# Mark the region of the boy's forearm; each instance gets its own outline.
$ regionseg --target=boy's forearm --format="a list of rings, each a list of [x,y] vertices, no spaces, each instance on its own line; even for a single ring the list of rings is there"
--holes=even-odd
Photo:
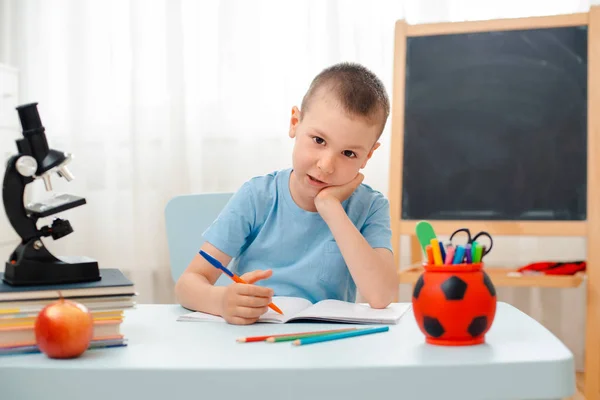
[[[206,278],[200,274],[192,272],[185,272],[176,283],[175,290],[176,297],[180,304],[186,308],[215,315],[222,315],[222,306],[225,287],[212,286]]]
[[[393,257],[386,259],[370,245],[348,217],[341,204],[335,201],[329,201],[319,205],[319,213],[328,225],[346,262],[358,289],[373,308],[383,308],[390,304],[396,295],[398,287],[397,275],[393,263]]]

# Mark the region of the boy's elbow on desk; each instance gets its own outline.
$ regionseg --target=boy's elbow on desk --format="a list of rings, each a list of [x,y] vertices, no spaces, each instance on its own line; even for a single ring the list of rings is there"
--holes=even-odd
[[[376,272],[377,278],[373,280],[368,284],[362,286],[363,291],[361,291],[363,296],[372,309],[382,309],[387,307],[394,301],[398,294],[398,288],[399,282],[397,281],[395,269],[393,265],[393,260],[389,253],[384,253],[385,258],[383,258],[382,264],[386,266],[381,270]]]
[[[369,295],[362,295],[371,308],[378,309],[382,309],[387,307],[393,302],[396,295],[397,286],[391,286],[388,288],[382,288],[378,291]]]
[[[376,297],[368,300],[368,303],[371,308],[376,309],[383,309],[390,305],[394,299],[390,298]]]
[[[385,308],[391,304],[395,299],[398,294],[398,284],[394,281],[388,280],[381,283],[375,287],[367,288],[362,288],[367,290],[362,291],[362,295],[371,308],[377,309],[381,309]]]

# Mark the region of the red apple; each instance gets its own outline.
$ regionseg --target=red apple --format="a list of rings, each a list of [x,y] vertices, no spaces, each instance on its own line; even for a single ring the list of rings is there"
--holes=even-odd
[[[93,336],[93,319],[91,314],[85,306],[79,303],[63,299],[62,296],[59,300],[44,307],[37,316],[35,322],[35,334],[37,345],[41,351],[51,358],[74,358],[79,356],[88,348]]]

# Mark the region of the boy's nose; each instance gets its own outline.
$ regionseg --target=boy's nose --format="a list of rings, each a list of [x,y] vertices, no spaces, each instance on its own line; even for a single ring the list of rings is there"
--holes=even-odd
[[[334,165],[334,161],[332,157],[328,156],[322,156],[318,161],[317,165],[320,170],[327,174],[329,174],[333,173],[335,169]]]

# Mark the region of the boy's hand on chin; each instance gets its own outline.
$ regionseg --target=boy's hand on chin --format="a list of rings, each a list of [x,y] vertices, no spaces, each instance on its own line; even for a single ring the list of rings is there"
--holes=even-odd
[[[345,200],[350,197],[350,196],[362,182],[364,178],[363,174],[359,172],[355,178],[349,182],[343,185],[333,186],[327,187],[321,190],[316,196],[314,201],[317,211],[321,212],[322,208],[327,204],[333,202],[341,203]]]

